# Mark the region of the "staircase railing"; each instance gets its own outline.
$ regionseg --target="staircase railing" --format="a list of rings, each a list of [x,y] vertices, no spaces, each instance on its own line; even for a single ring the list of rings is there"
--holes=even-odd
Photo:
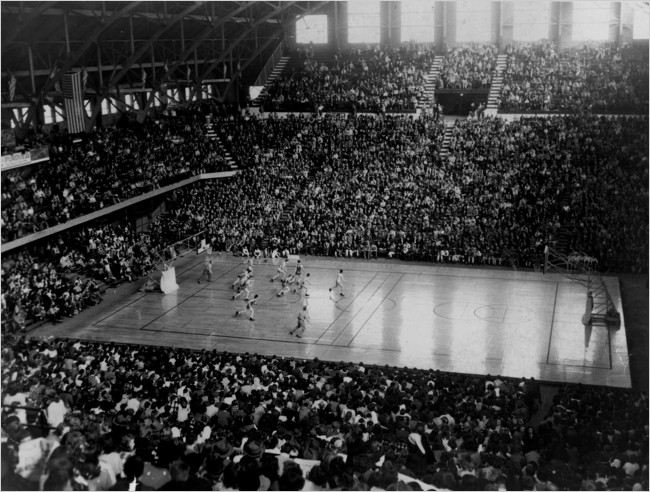
[[[264,86],[269,77],[273,71],[278,61],[282,56],[284,49],[284,42],[280,42],[265,64],[257,78],[254,85],[257,86]]]

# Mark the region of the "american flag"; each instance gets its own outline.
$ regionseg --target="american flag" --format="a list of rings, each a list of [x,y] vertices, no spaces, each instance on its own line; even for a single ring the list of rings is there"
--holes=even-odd
[[[68,130],[71,134],[83,132],[85,129],[85,114],[83,104],[83,97],[82,76],[82,72],[67,72],[62,79],[62,95],[64,99],[65,116],[67,121]]]

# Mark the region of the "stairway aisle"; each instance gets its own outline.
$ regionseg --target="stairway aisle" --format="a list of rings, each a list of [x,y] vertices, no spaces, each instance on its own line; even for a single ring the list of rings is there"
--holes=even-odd
[[[255,108],[259,108],[264,102],[268,95],[268,89],[272,86],[275,81],[281,74],[283,72],[289,61],[290,57],[284,56],[279,59],[277,64],[274,68],[271,74],[266,81],[263,89],[255,100],[252,100],[251,107]]]
[[[497,57],[497,62],[495,71],[490,88],[490,91],[488,97],[488,101],[485,113],[487,115],[496,115],[498,110],[499,100],[503,85],[503,76],[506,66],[507,55],[503,54],[499,54]]]
[[[444,137],[442,147],[440,151],[440,156],[443,160],[447,158],[449,153],[449,149],[454,126],[455,124],[455,120],[445,119],[444,123],[445,125]]]
[[[442,64],[443,56],[438,55],[434,57],[433,63],[427,78],[424,88],[424,92],[418,100],[418,109],[424,110],[430,108],[432,108],[435,103],[435,85],[440,73],[440,69]]]
[[[214,124],[210,122],[211,123],[206,123],[205,127],[206,133],[209,139],[218,141],[217,143],[221,150],[231,170],[238,170],[239,166],[228,150],[227,150],[216,131],[215,132]]]

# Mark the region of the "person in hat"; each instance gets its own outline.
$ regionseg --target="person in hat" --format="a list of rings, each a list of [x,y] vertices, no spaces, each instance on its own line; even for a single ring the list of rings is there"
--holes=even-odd
[[[258,441],[248,440],[243,447],[244,455],[256,459],[260,460],[265,450],[262,444]]]
[[[223,461],[229,460],[234,452],[234,447],[224,438],[220,438],[215,444],[212,451],[212,456],[217,458]]]

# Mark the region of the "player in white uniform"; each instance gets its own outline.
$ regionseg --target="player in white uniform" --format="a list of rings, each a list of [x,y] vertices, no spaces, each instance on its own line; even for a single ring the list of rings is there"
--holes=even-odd
[[[277,277],[282,276],[281,280],[285,279],[287,275],[287,264],[286,260],[282,260],[278,268],[277,267],[277,271],[276,275],[271,278],[271,282],[273,282]]]
[[[310,280],[310,274],[306,272],[306,275],[302,276],[298,279],[298,285],[297,290],[302,296],[303,292],[305,296],[308,297],[310,296],[309,292]],[[293,291],[296,292],[296,290]]]
[[[284,296],[284,294],[290,291],[290,282],[289,277],[282,279],[282,285],[280,290],[277,294],[277,298],[278,297]]]
[[[261,263],[262,251],[258,248],[260,247],[256,247],[253,253],[253,259],[257,260],[260,265]]]
[[[250,294],[250,290],[252,289],[254,281],[253,275],[251,275],[246,277],[242,282],[240,286],[240,289],[238,293],[232,296],[233,300],[237,298],[244,293],[244,297],[247,301]]]
[[[310,321],[310,318],[306,304],[298,314],[297,319],[297,326],[292,330],[288,333],[293,336],[295,333],[298,338],[303,338],[301,336],[304,332],[306,328],[306,324]]]
[[[244,280],[251,276],[253,272],[253,268],[250,266],[248,266],[245,271],[241,272],[238,276],[238,277],[232,285],[233,290],[238,284],[240,287]]]
[[[345,281],[342,268],[337,275],[336,282],[334,286],[329,289],[330,294],[334,289],[336,289],[340,287],[341,291],[340,292],[340,296],[345,297],[344,292],[343,294],[344,285]]]
[[[249,320],[253,321],[254,319],[254,307],[257,302],[260,296],[256,294],[253,299],[247,300],[245,309],[241,311],[236,311],[235,316],[236,318],[241,313],[249,312],[250,313]]]

